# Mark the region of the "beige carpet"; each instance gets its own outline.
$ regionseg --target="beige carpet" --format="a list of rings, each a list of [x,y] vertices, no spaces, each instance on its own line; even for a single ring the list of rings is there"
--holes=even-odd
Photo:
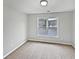
[[[63,45],[55,44],[50,44],[35,42],[30,42],[26,43],[21,47],[7,57],[4,59],[75,59],[74,53],[75,54],[74,48],[73,48],[70,46]]]

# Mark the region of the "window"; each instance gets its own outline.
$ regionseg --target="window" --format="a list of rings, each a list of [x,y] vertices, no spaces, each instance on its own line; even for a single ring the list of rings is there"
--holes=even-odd
[[[38,21],[37,25],[39,26],[37,26],[38,30],[37,34],[43,36],[49,36],[53,37],[58,35],[58,23],[57,18],[52,17],[48,18],[47,19],[45,18],[39,18]]]

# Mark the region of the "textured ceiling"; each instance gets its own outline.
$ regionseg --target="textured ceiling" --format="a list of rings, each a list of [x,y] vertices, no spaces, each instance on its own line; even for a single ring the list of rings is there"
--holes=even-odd
[[[48,1],[48,5],[46,7],[42,7],[40,4],[40,0],[4,0],[3,3],[4,1],[4,6],[7,6],[11,8],[15,9],[24,13],[32,14],[33,13],[45,13],[58,12],[70,11],[75,9],[75,7],[73,6],[75,6],[74,3],[75,5],[75,1],[73,0],[46,0]]]

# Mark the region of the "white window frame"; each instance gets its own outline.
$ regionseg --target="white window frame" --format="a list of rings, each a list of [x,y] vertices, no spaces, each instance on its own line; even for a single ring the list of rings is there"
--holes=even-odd
[[[36,32],[37,32],[37,36],[46,37],[54,37],[58,38],[59,36],[59,21],[58,17],[37,17],[37,25],[36,23],[37,27]],[[39,29],[39,19],[41,19],[41,18],[45,19],[52,18],[56,18],[57,22],[57,35],[55,36],[43,35],[39,34],[38,27]]]

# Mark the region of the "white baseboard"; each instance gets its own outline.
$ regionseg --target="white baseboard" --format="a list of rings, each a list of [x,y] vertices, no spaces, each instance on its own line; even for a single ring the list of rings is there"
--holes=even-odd
[[[2,57],[4,58],[11,54],[13,52],[21,46],[27,41],[25,39],[21,44],[16,47],[5,55]]]
[[[75,44],[72,44],[72,47],[75,48]]]
[[[52,40],[52,41],[44,39],[32,38],[28,38],[29,41],[36,41],[43,42],[54,43],[62,44],[69,45],[73,45],[69,42],[58,41]]]

